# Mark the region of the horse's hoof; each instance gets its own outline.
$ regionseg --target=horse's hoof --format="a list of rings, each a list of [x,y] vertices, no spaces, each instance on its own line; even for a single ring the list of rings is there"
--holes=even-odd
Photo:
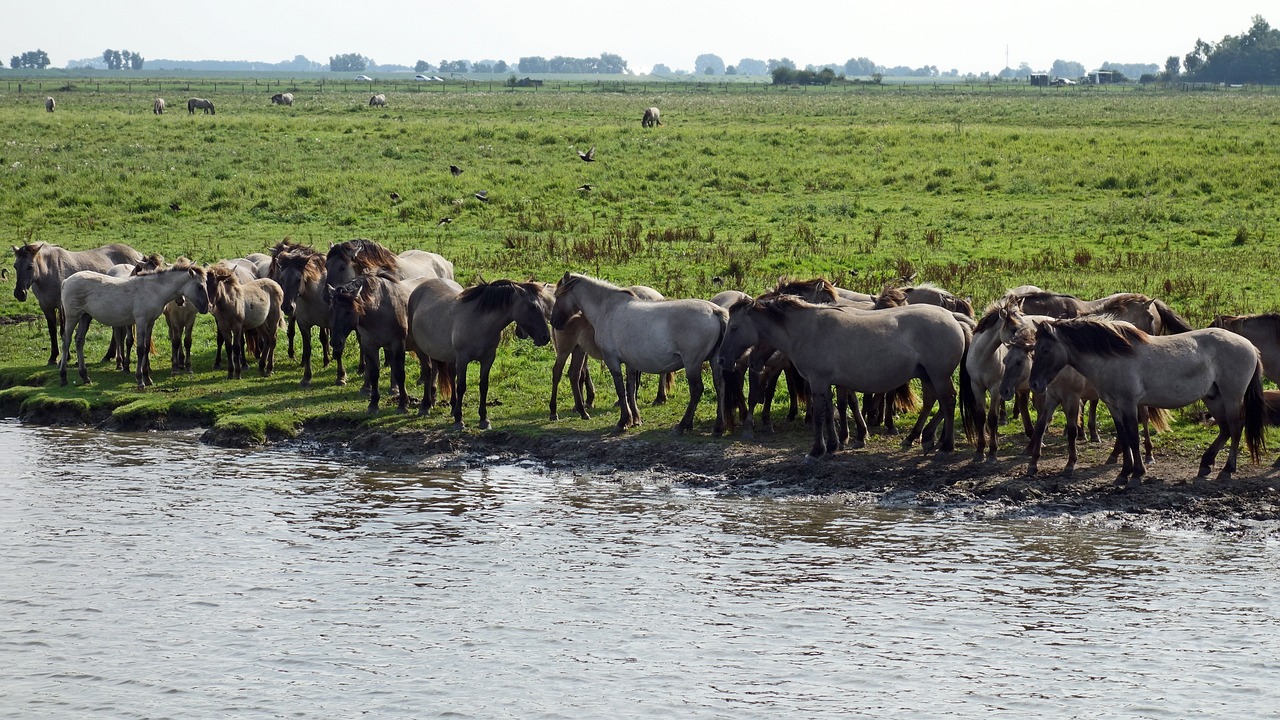
[[[553,412],[549,414],[549,421],[555,422],[559,420],[558,413],[554,412]]]
[[[427,416],[429,413],[429,408],[428,404],[424,403],[419,406],[417,413],[420,416]]]
[[[1197,475],[1197,478],[1203,478],[1208,477],[1211,471],[1211,467],[1207,465],[1200,465]]]
[[[754,440],[754,434],[750,429],[746,429],[742,431],[740,436],[742,439],[749,440]]]
[[[1061,476],[1066,477],[1073,477],[1075,469],[1073,465],[1069,465],[1064,467],[1060,474]]]
[[[856,440],[852,440],[848,443],[848,447],[853,450],[862,449],[865,447],[865,441],[858,439],[854,439]]]
[[[487,430],[491,429],[491,422],[486,419],[480,422],[478,426],[479,430]]]
[[[452,428],[455,431],[461,431],[465,429],[465,424],[462,422],[455,422]]]
[[[810,454],[805,456],[804,465],[809,466],[816,464],[820,460],[820,456],[815,456]]]
[[[299,383],[300,387],[305,387],[303,388],[311,387],[311,379],[304,379]]]
[[[665,398],[657,398],[652,403],[653,406],[658,406],[665,405],[667,401]]]
[[[615,426],[613,433],[616,435],[620,435],[625,433],[627,428],[624,424],[620,423]]]

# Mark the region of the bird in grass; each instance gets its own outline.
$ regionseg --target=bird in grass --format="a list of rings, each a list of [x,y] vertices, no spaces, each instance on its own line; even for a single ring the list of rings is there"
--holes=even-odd
[[[393,203],[397,203],[401,201],[401,196],[396,192],[390,192],[390,198]]]
[[[593,186],[589,184],[584,184],[575,189],[581,192],[590,192],[593,188]]]
[[[455,165],[450,165],[449,169],[452,175],[455,177],[459,176],[463,171],[459,166]]]
[[[176,202],[169,204],[171,210],[176,212],[181,210],[180,204]]]
[[[488,202],[489,199],[487,195],[487,191],[480,191],[476,192],[474,196],[479,200],[483,202]]]
[[[593,162],[594,160],[595,146],[592,146],[588,151],[584,152],[580,150],[578,152],[579,157],[585,162]]]
[[[441,226],[446,225],[452,222],[452,218],[448,217],[442,217],[437,224],[437,227]]]

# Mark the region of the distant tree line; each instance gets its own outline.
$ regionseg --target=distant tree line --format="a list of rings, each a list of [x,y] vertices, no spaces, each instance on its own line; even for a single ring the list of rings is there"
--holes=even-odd
[[[1179,61],[1175,55],[1166,62],[1165,75],[1171,79],[1178,76],[1181,69],[1184,78],[1198,82],[1280,84],[1280,31],[1272,28],[1262,16],[1253,16],[1251,29],[1239,36],[1226,36],[1216,44],[1197,39],[1194,48]]]
[[[146,59],[139,53],[135,53],[128,50],[117,51],[112,49],[105,49],[101,55],[107,69],[112,70],[128,69],[135,70],[141,70]]]
[[[522,73],[572,73],[595,74],[621,74],[627,71],[627,62],[617,54],[603,53],[598,57],[577,58],[561,56],[556,56],[548,60],[540,56],[523,57],[518,60],[517,70]]]
[[[43,69],[49,66],[50,61],[46,52],[38,49],[31,51],[25,52],[20,55],[11,56],[10,65],[12,69],[22,69],[26,68],[37,69]]]

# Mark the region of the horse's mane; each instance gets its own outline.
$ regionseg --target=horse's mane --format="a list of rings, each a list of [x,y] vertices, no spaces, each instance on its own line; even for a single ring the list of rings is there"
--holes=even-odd
[[[1120,293],[1104,298],[1106,300],[1096,312],[1096,314],[1105,314],[1110,313],[1115,314],[1127,306],[1135,304],[1143,304],[1151,302],[1151,298],[1145,295],[1138,293]]]
[[[337,252],[346,256],[351,263],[356,264],[366,271],[372,269],[393,269],[397,266],[398,260],[397,256],[385,247],[371,240],[361,239],[353,239],[336,245],[328,251],[330,256]]]
[[[1005,297],[992,302],[985,310],[983,315],[978,321],[974,330],[975,334],[985,332],[1002,321],[1004,313],[1010,306],[1009,299]]]
[[[185,272],[193,268],[197,270],[202,274],[211,274],[215,272],[218,266],[216,265],[206,270],[205,268],[184,257],[180,257],[174,261],[173,265],[163,266],[163,258],[159,258],[162,263],[153,268],[145,269],[140,269],[135,272],[135,276],[141,276],[154,275],[162,273],[180,271]]]
[[[1075,318],[1055,321],[1051,326],[1055,334],[1080,352],[1103,356],[1132,355],[1135,351],[1135,345],[1148,343],[1148,337],[1146,333],[1127,323],[1102,320],[1091,318]]]
[[[1263,314],[1232,316],[1228,315],[1220,315],[1216,317],[1210,326],[1233,330],[1239,328],[1246,322],[1255,322],[1267,326],[1275,332],[1280,333],[1280,313],[1261,313]]]
[[[325,271],[325,257],[311,246],[294,245],[280,252],[273,251],[270,273],[274,275],[283,267],[292,267],[296,266],[301,269],[304,281],[315,281],[320,279]]]
[[[785,322],[787,315],[790,311],[807,308],[832,309],[829,305],[811,303],[795,295],[780,294],[763,296],[753,301],[746,299],[739,300],[734,306],[745,303],[753,303],[752,308],[763,313],[769,319],[775,322]]]
[[[1033,321],[1019,323],[1013,332],[1009,342],[1010,345],[1021,349],[1027,349],[1034,346],[1038,333],[1038,325]]]
[[[227,261],[221,260],[211,266],[207,269],[207,274],[219,282],[226,279],[237,280],[234,267],[230,265]]]
[[[907,297],[904,290],[887,284],[882,290],[880,294],[875,297],[874,308],[880,309],[903,306],[907,304]]]
[[[520,283],[507,279],[500,279],[488,283],[482,282],[476,285],[465,289],[458,295],[458,301],[462,303],[476,303],[476,309],[482,312],[500,311],[509,309],[520,297],[522,293],[528,293],[537,298],[540,289],[537,283]]]
[[[1081,300],[1077,296],[1040,290],[1039,291],[1013,295],[1014,298],[1020,298],[1027,302],[1042,302],[1065,298],[1073,300]]]
[[[807,280],[792,280],[784,277],[779,279],[778,284],[771,290],[766,293],[761,297],[769,297],[781,295],[797,296],[801,295],[825,298],[829,298],[828,302],[833,305],[839,301],[839,295],[834,285],[824,278],[814,278]]]
[[[559,297],[581,281],[588,279],[604,288],[627,294],[633,297],[637,297],[634,292],[627,288],[622,288],[602,279],[589,277],[585,275],[570,273],[566,272],[564,276],[557,282],[554,293],[555,297]]]

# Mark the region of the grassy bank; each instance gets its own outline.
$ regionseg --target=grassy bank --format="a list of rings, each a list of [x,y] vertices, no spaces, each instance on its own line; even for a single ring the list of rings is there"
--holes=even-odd
[[[555,279],[568,269],[654,287],[671,297],[708,297],[726,286],[759,293],[782,275],[822,275],[867,292],[904,277],[939,283],[983,306],[1006,288],[1027,283],[1091,298],[1124,289],[1159,296],[1199,325],[1218,312],[1256,312],[1280,308],[1273,248],[1278,229],[1275,172],[1280,126],[1274,93],[1014,92],[959,87],[863,92],[524,92],[389,92],[387,108],[368,108],[365,89],[302,88],[292,108],[271,106],[268,91],[200,89],[217,104],[217,115],[187,115],[184,95],[165,93],[171,109],[163,117],[151,114],[152,89],[99,91],[71,82],[51,115],[31,92],[0,92],[0,223],[14,244],[39,240],[76,249],[123,241],[141,250],[208,261],[259,251],[285,238],[318,246],[364,236],[399,250],[414,247],[439,252],[454,261],[460,282],[506,277]],[[166,378],[144,393],[104,366],[93,368],[94,386],[34,386],[49,378],[42,322],[16,322],[0,328],[0,368],[7,407],[146,426],[148,419],[183,417],[259,438],[296,432],[308,419],[337,417],[384,428],[448,425],[445,418],[365,417],[354,387],[333,388],[331,369],[302,391],[296,363],[280,362],[274,378],[228,381],[212,370],[212,323],[206,318],[198,328],[195,375]],[[605,399],[593,421],[545,422],[552,352],[512,339],[495,367],[494,426],[524,432],[604,431],[615,419]],[[646,432],[664,432],[676,422],[676,406],[650,411]],[[0,293],[0,316],[19,319],[38,310]],[[641,130],[639,113],[650,104],[662,107],[664,127]],[[95,327],[88,346],[100,358],[108,335]],[[583,163],[576,152],[595,146],[597,162]],[[1186,422],[1174,433],[1199,437],[1199,429]],[[597,368],[602,398],[610,398],[610,384]]]

